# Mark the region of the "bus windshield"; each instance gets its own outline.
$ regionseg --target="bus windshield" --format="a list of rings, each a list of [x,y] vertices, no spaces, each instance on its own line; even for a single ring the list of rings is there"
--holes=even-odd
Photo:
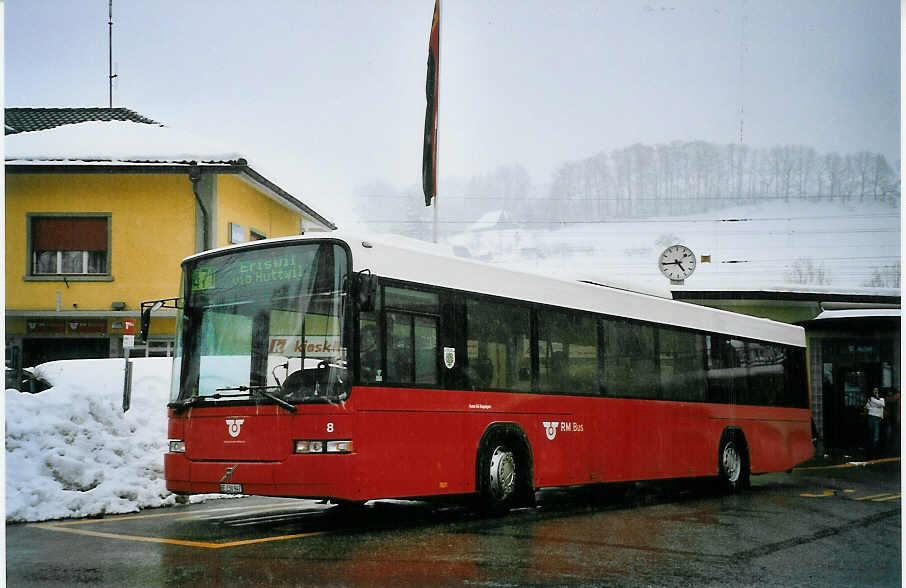
[[[336,243],[320,242],[241,249],[184,263],[185,302],[182,311],[170,404],[187,406],[197,401],[242,401],[244,397],[254,401],[275,402],[286,406],[303,402],[339,401],[348,395],[346,351],[348,347],[344,327],[349,265],[346,250]]]

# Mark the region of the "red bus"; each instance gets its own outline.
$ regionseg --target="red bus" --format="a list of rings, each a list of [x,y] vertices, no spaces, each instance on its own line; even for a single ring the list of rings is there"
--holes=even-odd
[[[176,493],[227,493],[328,499],[340,503],[386,498],[473,495],[489,513],[532,502],[536,488],[685,477],[718,477],[729,490],[744,488],[752,474],[787,470],[813,456],[803,330],[799,327],[610,287],[525,274],[392,242],[366,241],[332,235],[271,239],[198,254],[184,261],[168,423],[169,451],[164,457],[167,488]]]

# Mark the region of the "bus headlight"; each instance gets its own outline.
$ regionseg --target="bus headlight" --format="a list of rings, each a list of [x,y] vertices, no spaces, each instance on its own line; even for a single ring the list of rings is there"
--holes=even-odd
[[[327,441],[315,440],[296,440],[294,443],[294,453],[299,454],[339,453],[351,453],[353,445],[351,440],[331,440]]]
[[[169,452],[174,453],[185,453],[185,440],[180,440],[170,439],[169,442]]]
[[[352,453],[352,440],[332,440],[326,442],[326,453]]]
[[[297,440],[294,445],[294,452],[299,454],[322,453],[323,451],[323,441]]]

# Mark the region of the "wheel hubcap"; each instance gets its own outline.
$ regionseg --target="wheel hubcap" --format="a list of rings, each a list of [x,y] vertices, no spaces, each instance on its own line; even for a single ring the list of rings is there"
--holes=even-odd
[[[516,472],[516,466],[514,457],[512,452],[507,450],[502,446],[496,448],[491,456],[490,465],[490,490],[495,499],[500,500],[505,500],[512,494],[515,488]]]
[[[722,456],[722,462],[725,474],[730,482],[736,482],[739,478],[742,466],[741,458],[733,442],[728,442],[724,448]]]

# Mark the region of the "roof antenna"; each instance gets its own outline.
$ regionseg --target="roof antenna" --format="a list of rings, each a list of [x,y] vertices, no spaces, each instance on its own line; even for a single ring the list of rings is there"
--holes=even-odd
[[[112,45],[113,23],[112,8],[113,0],[109,0],[108,11],[108,23],[109,27],[108,42],[108,75],[109,97],[109,108],[113,109],[113,85],[114,79],[119,75],[113,73]]]
[[[740,28],[739,71],[739,82],[740,86],[739,93],[739,124],[738,137],[739,145],[743,147],[744,141],[743,131],[744,127],[744,112],[745,90],[745,56],[748,50],[748,45],[746,37],[747,21],[747,11],[746,0],[742,0],[741,5]]]

